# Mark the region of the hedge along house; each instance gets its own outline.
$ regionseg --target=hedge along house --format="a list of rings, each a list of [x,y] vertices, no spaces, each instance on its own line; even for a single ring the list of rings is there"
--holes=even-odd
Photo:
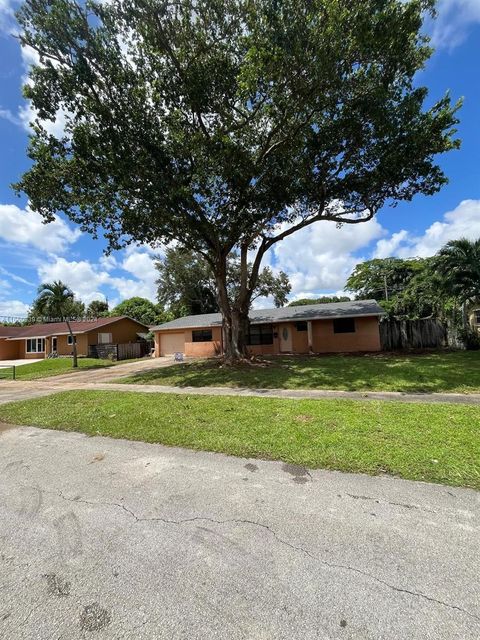
[[[73,354],[73,344],[65,322],[37,324],[20,327],[0,326],[0,360],[30,359],[39,359],[47,357],[50,353],[56,353],[60,356],[68,356]],[[147,326],[126,316],[119,316],[87,321],[72,321],[70,325],[76,342],[78,356],[87,356],[92,347],[102,344],[125,344],[139,341],[139,333],[144,333],[149,331]]]
[[[338,303],[330,303],[273,309],[251,310],[249,315],[250,319],[250,328],[247,342],[252,355],[270,355],[296,353],[301,354],[320,353],[378,351],[381,349],[379,328],[379,319],[385,313],[375,300],[361,300]],[[223,354],[222,322],[221,313],[214,313],[180,318],[152,328],[155,336],[155,356],[165,356],[180,352],[187,356],[210,357]]]

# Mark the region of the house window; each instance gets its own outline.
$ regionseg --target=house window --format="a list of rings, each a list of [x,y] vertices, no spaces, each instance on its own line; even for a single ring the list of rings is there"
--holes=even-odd
[[[67,345],[71,346],[73,345],[73,339],[74,339],[76,344],[77,340],[75,335],[72,340],[72,337],[73,336],[69,335],[67,337]]]
[[[45,349],[45,338],[33,338],[26,340],[26,353],[44,353]]]
[[[478,309],[474,311],[474,315],[475,323],[478,325],[480,325],[480,309]]]
[[[110,333],[98,333],[98,344],[111,344],[112,342],[112,334]]]
[[[296,328],[297,332],[306,332],[308,328],[307,323],[306,321],[298,321],[300,322],[296,322]]]
[[[212,330],[210,329],[204,329],[200,330],[193,330],[192,333],[192,342],[211,342],[212,340]]]
[[[333,327],[334,333],[352,333],[356,331],[355,326],[355,318],[342,318],[338,319],[333,319]]]
[[[250,325],[248,334],[247,339],[247,344],[251,346],[260,345],[273,345],[273,329],[272,325]]]

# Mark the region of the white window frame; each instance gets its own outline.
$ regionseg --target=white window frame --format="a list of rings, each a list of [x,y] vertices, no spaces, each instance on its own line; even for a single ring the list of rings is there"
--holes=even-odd
[[[25,340],[25,352],[29,354],[36,353],[45,353],[45,338],[30,338]]]
[[[104,333],[100,332],[97,336],[98,344],[112,344],[112,333]],[[103,339],[104,336],[107,336],[108,339],[106,340]]]
[[[72,337],[69,333],[67,336],[67,345],[69,346],[73,346],[73,340],[75,341],[75,345],[77,342],[77,338],[74,334],[72,341]]]

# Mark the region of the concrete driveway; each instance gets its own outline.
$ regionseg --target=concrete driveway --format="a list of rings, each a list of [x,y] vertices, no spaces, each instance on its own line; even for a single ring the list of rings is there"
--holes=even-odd
[[[480,555],[479,494],[473,491],[390,479],[308,470],[280,463],[234,458],[221,455],[30,428],[4,428],[0,435],[0,638],[11,640],[141,639],[350,640],[476,640],[480,637],[479,560]]]
[[[42,359],[16,359],[12,360],[0,360],[0,367],[22,366],[23,365],[30,364],[42,361]]]

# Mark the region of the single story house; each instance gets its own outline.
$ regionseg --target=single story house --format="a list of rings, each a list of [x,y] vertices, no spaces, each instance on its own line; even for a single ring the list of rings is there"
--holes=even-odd
[[[19,327],[7,326],[0,326],[0,360],[29,359],[45,358],[48,354],[56,352],[59,356],[72,354],[72,339],[69,333],[65,322],[38,324]],[[122,344],[136,342],[140,339],[138,334],[144,334],[149,331],[147,326],[127,316],[101,318],[89,321],[72,321],[70,325],[76,342],[78,356],[85,356],[89,355],[89,347],[101,344]]]
[[[381,349],[379,327],[379,319],[385,313],[375,300],[359,300],[339,303],[330,303],[271,309],[251,309],[250,314],[250,327],[248,339],[249,350],[252,354],[259,355],[323,353],[379,351]],[[152,328],[155,336],[155,356],[164,356],[180,352],[187,356],[209,357],[223,354],[222,318],[220,313],[182,317]]]

